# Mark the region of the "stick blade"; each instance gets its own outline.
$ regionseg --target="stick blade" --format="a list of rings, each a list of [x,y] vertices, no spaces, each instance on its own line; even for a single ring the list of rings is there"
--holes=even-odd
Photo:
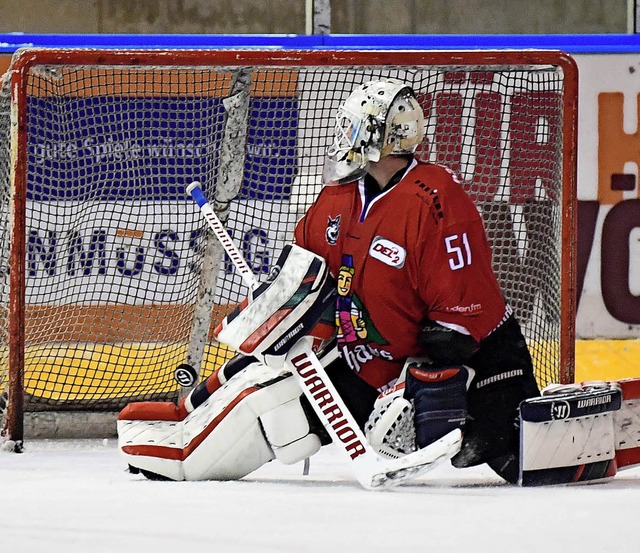
[[[386,464],[383,470],[372,475],[369,488],[374,489],[383,489],[392,487],[416,478],[432,470],[453,457],[460,449],[462,442],[462,434],[459,429],[455,429],[444,437],[424,448]]]

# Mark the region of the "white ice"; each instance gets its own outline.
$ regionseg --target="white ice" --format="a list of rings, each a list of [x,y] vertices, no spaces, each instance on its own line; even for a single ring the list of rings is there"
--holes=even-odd
[[[22,455],[0,452],[0,552],[124,553],[129,552],[281,553],[462,552],[517,553],[540,552],[635,552],[640,550],[640,468],[623,471],[605,483],[547,488],[520,488],[504,484],[486,468],[456,470],[448,465],[436,469],[414,482],[388,491],[365,491],[358,484],[338,449],[324,447],[311,461],[310,475],[302,476],[302,464],[286,466],[273,461],[240,482],[153,482],[127,472],[113,441],[30,441]]]

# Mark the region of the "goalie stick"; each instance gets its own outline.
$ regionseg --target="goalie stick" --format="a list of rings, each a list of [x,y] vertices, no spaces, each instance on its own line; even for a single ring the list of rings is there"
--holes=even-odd
[[[357,480],[365,489],[380,489],[394,486],[423,474],[449,459],[459,451],[462,439],[461,431],[457,429],[426,447],[400,458],[391,460],[378,455],[370,444],[330,380],[322,364],[311,348],[307,340],[301,338],[287,354],[285,362],[299,381],[302,391],[334,441],[351,462]],[[199,182],[195,180],[185,188],[198,205],[209,226],[221,244],[248,287],[253,291],[259,284],[245,260],[204,195]]]

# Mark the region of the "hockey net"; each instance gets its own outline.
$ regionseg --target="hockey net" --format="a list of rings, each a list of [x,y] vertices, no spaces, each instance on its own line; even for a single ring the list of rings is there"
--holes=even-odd
[[[205,192],[259,279],[265,278],[283,246],[291,240],[294,225],[320,191],[324,152],[332,140],[335,110],[357,84],[383,75],[410,82],[425,109],[426,138],[417,155],[422,159],[447,164],[458,173],[482,214],[493,250],[495,269],[506,296],[524,327],[540,384],[572,381],[575,306],[572,295],[575,266],[574,223],[577,74],[573,60],[558,52],[450,52],[103,51],[26,49],[16,54],[0,95],[0,199],[2,206],[0,229],[0,392],[9,390],[5,436],[21,440],[24,414],[41,411],[116,411],[133,400],[176,400],[181,392],[172,371],[185,360],[206,376],[231,354],[212,339],[209,331],[248,292],[208,230],[185,188],[194,178],[202,182]]]

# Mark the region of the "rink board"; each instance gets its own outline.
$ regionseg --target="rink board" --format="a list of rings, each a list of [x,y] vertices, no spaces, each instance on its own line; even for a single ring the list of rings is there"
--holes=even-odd
[[[618,380],[624,378],[640,377],[640,340],[577,340],[576,345],[576,361],[575,378],[577,382],[588,380]]]
[[[29,348],[26,354],[27,370],[25,377],[26,393],[49,400],[61,400],[88,399],[83,384],[88,380],[100,380],[100,387],[93,390],[103,398],[118,398],[130,396],[132,391],[154,393],[172,392],[178,389],[177,383],[165,375],[156,379],[150,378],[146,368],[147,361],[152,357],[165,356],[172,359],[184,357],[185,345],[145,344],[93,345],[89,348],[84,346],[82,355],[78,355],[78,348],[58,345],[54,348],[42,346]],[[588,341],[576,341],[576,381],[593,380],[613,380],[640,376],[640,340],[608,340]],[[210,374],[214,367],[218,367],[232,355],[230,351],[210,348],[205,353],[203,376]],[[43,390],[41,381],[37,390],[34,385],[37,381],[36,375],[44,371],[54,377],[47,381]],[[118,366],[110,363],[110,358],[124,356],[129,360],[127,366]],[[171,373],[175,367],[167,367],[167,373]]]
[[[153,372],[151,376],[147,366],[152,359],[185,359],[187,345],[146,344],[83,344],[82,348],[57,344],[49,346],[39,346],[26,348],[25,392],[34,398],[56,401],[90,401],[96,399],[103,400],[152,395],[163,395],[178,391],[180,387],[173,377],[174,364],[167,366],[165,370]],[[206,378],[216,368],[221,366],[233,353],[218,345],[205,349],[202,376]],[[115,359],[127,358],[127,364],[111,362]],[[47,378],[42,380],[42,373],[47,373]]]

